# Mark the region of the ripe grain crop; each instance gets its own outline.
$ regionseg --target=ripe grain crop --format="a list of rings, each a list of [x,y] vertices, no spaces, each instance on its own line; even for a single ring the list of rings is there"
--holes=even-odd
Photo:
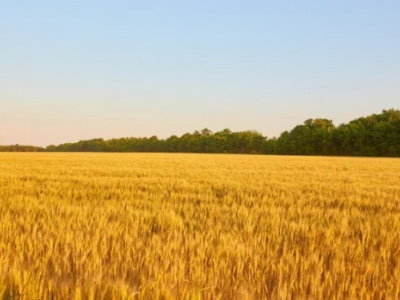
[[[0,299],[11,299],[266,299],[400,299],[400,159],[395,159],[180,154],[126,154],[0,153]]]

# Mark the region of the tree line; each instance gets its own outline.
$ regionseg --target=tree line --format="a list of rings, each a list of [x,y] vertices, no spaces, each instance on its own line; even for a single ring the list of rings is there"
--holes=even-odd
[[[0,152],[41,152],[46,151],[46,149],[41,147],[31,146],[21,145],[15,144],[17,145],[1,146],[0,147]]]
[[[285,131],[278,137],[268,138],[256,131],[244,131],[236,132],[226,129],[214,133],[206,128],[202,130],[184,134],[180,137],[173,135],[165,139],[160,139],[156,136],[140,138],[131,137],[105,140],[100,138],[96,139],[80,141],[76,143],[66,143],[57,146],[53,145],[46,147],[43,151],[56,152],[175,152],[206,153],[237,153],[260,154],[307,155],[385,156],[400,157],[400,110],[389,109],[391,110],[383,110],[381,114],[376,114],[356,119],[346,124],[335,126],[331,120],[319,118],[306,120],[303,124],[295,126],[291,131]],[[36,151],[42,151],[39,147]]]

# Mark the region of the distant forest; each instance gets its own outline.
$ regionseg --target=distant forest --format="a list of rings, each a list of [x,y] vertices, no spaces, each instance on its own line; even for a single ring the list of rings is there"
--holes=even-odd
[[[199,153],[230,153],[304,155],[370,156],[400,157],[400,110],[383,110],[381,114],[376,114],[356,119],[346,124],[335,126],[331,120],[318,118],[305,120],[302,125],[298,125],[290,131],[285,131],[277,138],[268,138],[256,131],[246,131],[236,132],[226,129],[214,133],[208,128],[179,136],[173,135],[166,139],[158,139],[157,136],[138,138],[131,137],[106,140],[100,139],[85,140],[74,143],[67,143],[56,146],[52,145],[44,148],[29,146],[0,146],[0,151],[36,151],[59,152],[176,152]]]
[[[46,151],[46,149],[41,147],[32,146],[20,145],[16,144],[18,145],[2,146],[0,144],[0,152],[41,152]]]

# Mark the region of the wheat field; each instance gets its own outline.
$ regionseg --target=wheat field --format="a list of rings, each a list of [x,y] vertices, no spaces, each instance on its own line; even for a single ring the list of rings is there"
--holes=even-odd
[[[0,157],[0,299],[400,299],[400,159],[180,154],[128,154],[2,153]]]

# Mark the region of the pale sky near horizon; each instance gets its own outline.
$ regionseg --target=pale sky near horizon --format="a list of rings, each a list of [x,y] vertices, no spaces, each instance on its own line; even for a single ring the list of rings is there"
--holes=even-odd
[[[337,124],[391,108],[400,109],[400,1],[316,1],[142,1],[17,1],[3,1],[0,5],[0,145],[15,144],[46,145],[77,141],[82,139],[156,135],[162,138],[175,134],[180,135],[207,127],[215,132],[229,127],[232,131],[244,130],[257,130],[269,137],[276,136],[309,118],[321,117],[331,119]]]

